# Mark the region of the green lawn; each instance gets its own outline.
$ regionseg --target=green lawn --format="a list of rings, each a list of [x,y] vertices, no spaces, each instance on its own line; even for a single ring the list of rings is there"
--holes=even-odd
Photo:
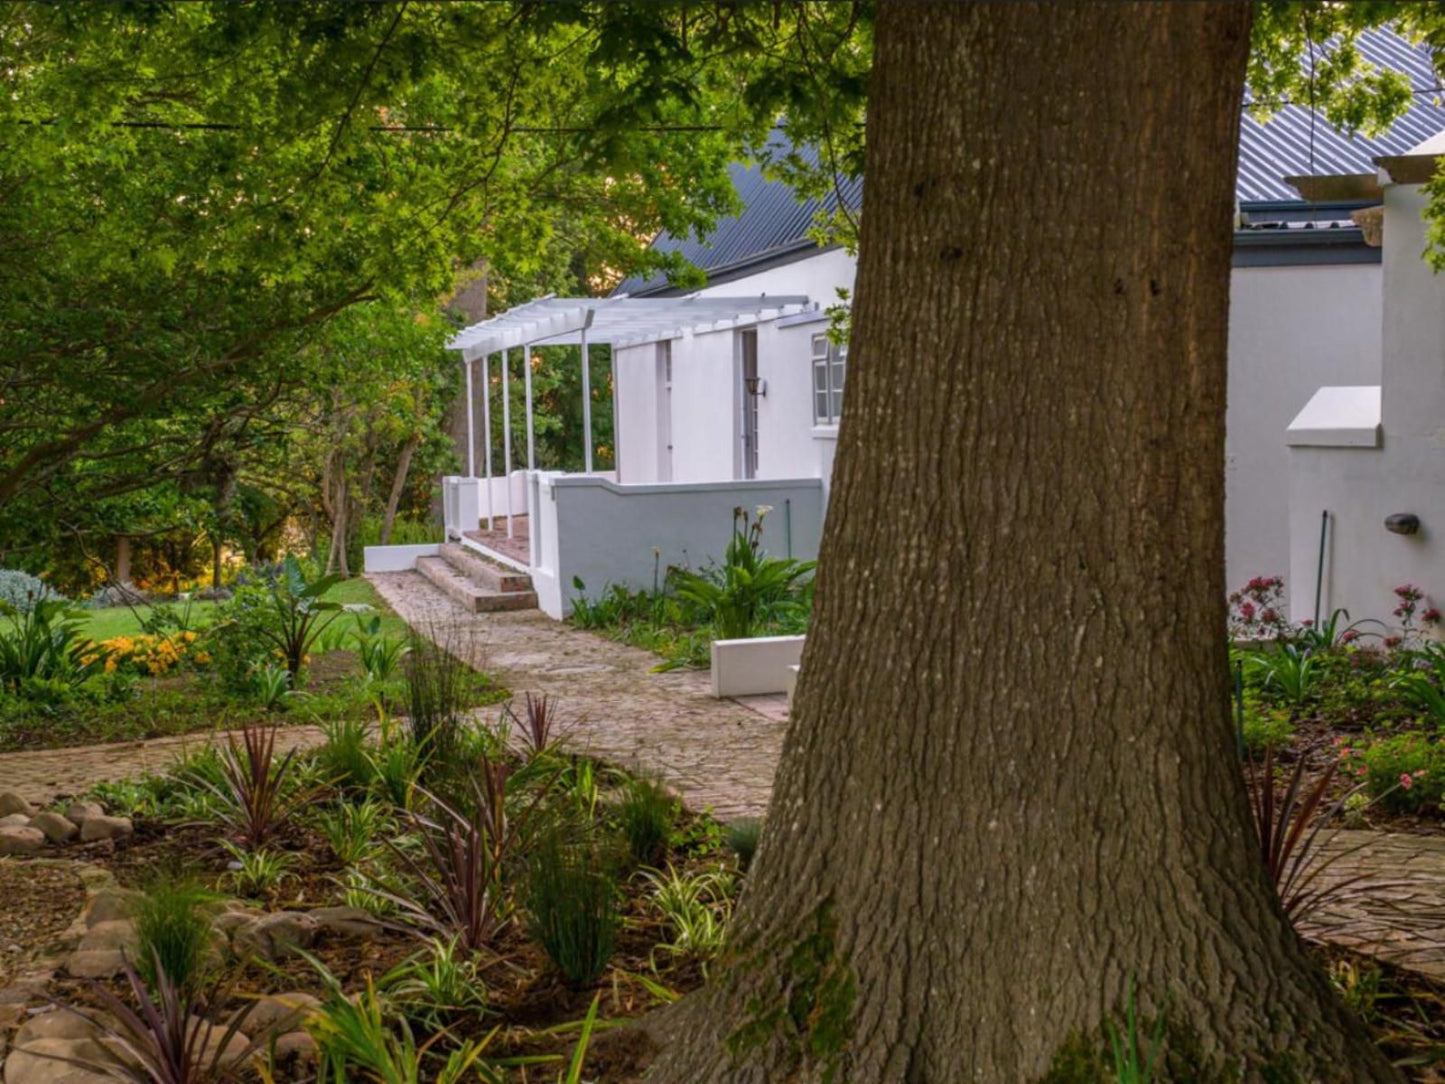
[[[133,609],[121,606],[82,611],[81,626],[84,635],[98,641],[121,636],[133,636],[142,632],[140,620],[152,607],[140,606]],[[388,635],[403,637],[407,635],[407,626],[376,593],[370,583],[363,578],[357,577],[337,584],[326,595],[326,599],[343,604],[363,603],[372,606],[382,616],[383,632]],[[196,601],[191,604],[192,623],[196,626],[205,625],[211,618],[217,604],[209,601]],[[354,619],[343,615],[338,621],[349,625]],[[181,607],[181,602],[162,605]]]

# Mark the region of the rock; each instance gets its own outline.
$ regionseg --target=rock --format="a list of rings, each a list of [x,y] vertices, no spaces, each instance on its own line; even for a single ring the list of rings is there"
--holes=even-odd
[[[14,791],[0,792],[0,817],[16,814],[23,814],[30,817],[36,811],[29,801]]]
[[[86,1017],[63,1006],[53,1010],[30,1017],[17,1033],[14,1040],[17,1048],[26,1046],[35,1041],[46,1039],[73,1040],[90,1039],[98,1041],[104,1033],[103,1029]]]
[[[36,1040],[24,1047],[17,1046],[5,1060],[5,1084],[114,1084],[110,1074],[76,1065],[73,1061],[102,1065],[113,1062],[105,1048],[93,1040],[48,1038]]]
[[[40,830],[28,827],[0,827],[0,856],[11,855],[33,855],[42,850],[46,843],[46,837]]]
[[[225,911],[212,918],[212,929],[229,936],[239,929],[249,925],[257,920],[259,912],[251,911]]]
[[[246,1054],[251,1041],[242,1031],[235,1031],[228,1040],[229,1025],[213,1024],[200,1017],[191,1017],[187,1025],[187,1035],[194,1035],[194,1029],[201,1029],[198,1061],[201,1066],[208,1067],[215,1063],[223,1066],[234,1065]]]
[[[116,887],[101,890],[92,899],[86,912],[85,918],[87,925],[93,927],[104,923],[127,920],[131,915],[136,893]]]
[[[288,1065],[294,1062],[305,1064],[318,1061],[319,1051],[316,1042],[305,1030],[285,1033],[276,1039],[274,1045],[274,1060],[277,1065]]]
[[[259,998],[244,1018],[243,1026],[254,1034],[259,1034],[280,1026],[295,1028],[313,1011],[320,1008],[321,1002],[313,995],[300,991],[294,991],[276,995],[269,995]]]
[[[86,817],[80,829],[82,842],[89,842],[129,837],[135,831],[130,818],[105,816]]]
[[[78,946],[78,951],[91,951],[113,949],[120,950],[134,947],[137,939],[133,923],[127,920],[121,919],[97,923],[88,929]]]
[[[383,925],[374,915],[358,907],[338,906],[314,909],[308,913],[317,922],[321,935],[352,940],[373,940],[384,930]]]
[[[0,827],[30,827],[32,818],[29,815],[22,813],[15,813],[0,817]]]
[[[98,979],[112,977],[121,973],[124,969],[126,961],[124,953],[118,949],[96,949],[94,950],[78,950],[70,955],[65,966],[67,972],[73,977]]]
[[[51,812],[41,812],[31,819],[30,826],[43,832],[52,843],[63,845],[75,837],[79,831],[78,827],[72,822],[59,814]]]
[[[104,809],[99,803],[86,801],[79,801],[71,804],[67,809],[65,815],[69,820],[78,825],[82,825],[87,820],[95,817],[104,815]]]
[[[292,948],[310,948],[317,934],[317,923],[306,913],[284,911],[262,915],[234,932],[231,944],[239,955],[255,954],[274,961],[287,955]]]

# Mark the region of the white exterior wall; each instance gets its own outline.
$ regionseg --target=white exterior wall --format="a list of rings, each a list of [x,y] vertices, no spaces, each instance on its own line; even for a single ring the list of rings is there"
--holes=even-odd
[[[1229,335],[1229,370],[1226,451],[1226,573],[1228,589],[1238,588],[1254,576],[1283,575],[1294,598],[1300,582],[1290,572],[1289,450],[1284,437],[1286,427],[1320,385],[1377,384],[1380,378],[1381,266],[1377,264],[1335,264],[1307,266],[1239,267],[1232,272]],[[1312,572],[1308,602],[1312,606]]]
[[[656,343],[615,350],[617,431],[623,438],[618,444],[618,476],[620,482],[628,484],[655,482],[659,477],[657,426],[658,410],[657,365],[658,347]]]
[[[1420,187],[1400,185],[1385,189],[1380,447],[1298,446],[1291,449],[1291,535],[1290,574],[1298,586],[1308,585],[1308,599],[1297,596],[1292,616],[1311,616],[1322,509],[1331,512],[1331,541],[1327,549],[1321,605],[1322,616],[1342,606],[1355,618],[1389,618],[1395,586],[1409,581],[1429,592],[1435,605],[1445,601],[1445,283],[1420,256],[1426,245],[1421,215],[1426,202]],[[1415,513],[1422,523],[1418,535],[1402,536],[1385,531],[1385,517],[1396,512]]]

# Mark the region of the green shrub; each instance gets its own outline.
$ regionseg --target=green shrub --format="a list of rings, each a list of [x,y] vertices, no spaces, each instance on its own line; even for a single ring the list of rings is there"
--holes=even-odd
[[[1287,712],[1263,706],[1252,695],[1246,694],[1243,724],[1243,740],[1247,753],[1253,757],[1261,755],[1266,747],[1285,748],[1292,744],[1295,734],[1295,727]]]
[[[728,824],[726,831],[726,842],[737,858],[739,869],[746,872],[750,867],[760,839],[763,823],[761,818],[743,818]]]
[[[58,706],[68,702],[72,694],[91,676],[100,671],[100,653],[93,643],[82,635],[78,621],[65,602],[59,598],[35,601],[28,611],[22,612],[8,603],[0,603],[0,613],[5,619],[0,625],[0,690]]]
[[[1422,733],[1413,732],[1387,737],[1343,751],[1356,776],[1364,779],[1368,790],[1383,808],[1396,812],[1413,813],[1429,810],[1440,811],[1445,794],[1445,740]]]
[[[136,936],[135,966],[152,990],[157,986],[157,964],[177,987],[184,990],[194,990],[200,985],[207,967],[207,957],[212,941],[211,920],[216,898],[192,880],[158,876],[131,904]]]
[[[434,1031],[444,1028],[459,1014],[481,1014],[487,1006],[487,989],[479,968],[476,954],[462,949],[457,939],[430,938],[423,949],[383,977],[381,983],[388,996],[410,1016]]]
[[[335,856],[345,865],[353,865],[372,854],[378,847],[382,831],[390,825],[386,807],[376,800],[369,798],[361,803],[338,802],[331,808],[321,812],[318,818],[318,826]]]
[[[665,851],[668,836],[677,817],[678,801],[659,781],[645,778],[634,778],[627,784],[618,811],[618,820],[633,859],[640,864],[657,865]]]
[[[587,834],[574,841],[564,827],[554,827],[537,837],[526,867],[526,905],[529,931],[567,981],[576,987],[593,982],[603,974],[610,960],[620,922],[614,864]]]
[[[37,602],[52,600],[65,601],[64,597],[55,591],[39,578],[20,570],[0,568],[0,602],[7,603],[19,613],[24,614],[29,613]]]
[[[343,716],[322,725],[327,741],[315,752],[316,761],[324,778],[333,786],[353,790],[363,790],[371,786],[376,777],[376,766],[370,754],[369,726],[364,718]]]
[[[666,873],[655,870],[644,871],[643,877],[651,887],[654,902],[662,915],[670,939],[654,947],[652,963],[656,968],[656,956],[659,951],[684,960],[706,961],[717,955],[725,944],[727,924],[732,912],[732,894],[736,885],[732,875],[717,870],[693,874],[681,873],[669,864]]]

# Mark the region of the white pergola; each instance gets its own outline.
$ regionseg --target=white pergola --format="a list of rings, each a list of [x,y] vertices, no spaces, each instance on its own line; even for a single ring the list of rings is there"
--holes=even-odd
[[[468,476],[476,478],[472,363],[479,360],[483,363],[482,379],[488,528],[493,526],[490,388],[491,356],[499,355],[504,425],[504,477],[511,478],[512,462],[508,360],[513,349],[521,349],[525,384],[527,469],[536,470],[530,350],[539,345],[580,345],[585,471],[593,470],[589,345],[602,342],[618,348],[668,340],[682,335],[741,327],[803,311],[810,303],[803,295],[727,297],[607,298],[562,298],[551,295],[516,306],[496,316],[460,330],[446,346],[461,353],[465,365],[467,402]],[[507,536],[512,537],[511,484],[507,485]],[[614,427],[617,422],[614,399]]]

